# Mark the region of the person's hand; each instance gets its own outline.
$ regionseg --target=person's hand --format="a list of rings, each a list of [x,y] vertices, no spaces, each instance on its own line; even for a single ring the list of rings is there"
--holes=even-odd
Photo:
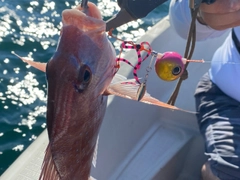
[[[240,0],[216,0],[213,4],[209,5],[204,3],[201,3],[199,11],[199,14],[198,19],[200,23],[205,24],[216,30],[222,30],[240,25]]]

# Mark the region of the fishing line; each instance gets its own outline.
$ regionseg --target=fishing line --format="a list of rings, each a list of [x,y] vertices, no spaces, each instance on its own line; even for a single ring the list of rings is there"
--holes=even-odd
[[[214,63],[230,64],[235,65],[240,65],[240,61],[239,63],[234,62],[230,62],[216,61],[206,61],[203,59],[201,60],[185,60],[191,62],[196,62],[209,64]]]

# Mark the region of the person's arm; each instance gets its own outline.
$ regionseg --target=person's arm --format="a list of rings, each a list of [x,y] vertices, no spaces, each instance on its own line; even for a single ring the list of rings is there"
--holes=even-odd
[[[188,37],[188,33],[191,21],[191,15],[189,7],[189,0],[171,0],[169,12],[170,18],[170,23],[172,24],[176,31],[181,37],[186,39]],[[207,21],[206,18],[209,18],[210,15],[205,13],[206,12],[210,12],[209,6],[213,9],[216,8],[214,4],[218,1],[229,1],[227,0],[216,0],[216,2],[211,5],[206,5],[208,4],[202,3],[201,5],[199,13],[201,16],[199,17],[203,19],[201,19],[197,20],[196,25],[197,36],[197,40],[203,40],[220,36],[226,31],[226,27],[225,30],[217,30],[210,27],[211,24],[214,19],[214,13],[211,18],[211,23],[208,19]]]

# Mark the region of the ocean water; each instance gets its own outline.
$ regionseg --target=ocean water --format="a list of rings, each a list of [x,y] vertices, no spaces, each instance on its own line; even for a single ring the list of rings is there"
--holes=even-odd
[[[65,1],[49,0],[23,0],[19,1],[13,0],[0,0],[0,176],[14,161],[37,137],[46,127],[46,122],[45,118],[46,112],[46,85],[45,74],[27,65],[11,53],[14,52],[22,56],[26,56],[31,57],[38,61],[47,62],[55,51],[61,27],[61,14],[62,10],[78,5],[80,1],[69,0]],[[154,10],[145,18],[129,23],[118,28],[114,32],[118,37],[128,40],[135,41],[157,22],[167,15],[168,11],[169,1]],[[119,10],[116,0],[89,0],[98,6],[103,14],[104,20],[108,19]],[[117,52],[119,51],[119,42],[111,38],[112,43],[115,47]]]

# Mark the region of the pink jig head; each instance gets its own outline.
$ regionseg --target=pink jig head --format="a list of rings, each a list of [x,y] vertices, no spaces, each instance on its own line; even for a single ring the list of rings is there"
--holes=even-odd
[[[165,81],[173,81],[179,78],[182,74],[184,70],[184,65],[185,63],[181,55],[175,52],[166,52],[162,54],[159,53],[155,64],[155,70],[156,72],[159,77],[160,78]]]

